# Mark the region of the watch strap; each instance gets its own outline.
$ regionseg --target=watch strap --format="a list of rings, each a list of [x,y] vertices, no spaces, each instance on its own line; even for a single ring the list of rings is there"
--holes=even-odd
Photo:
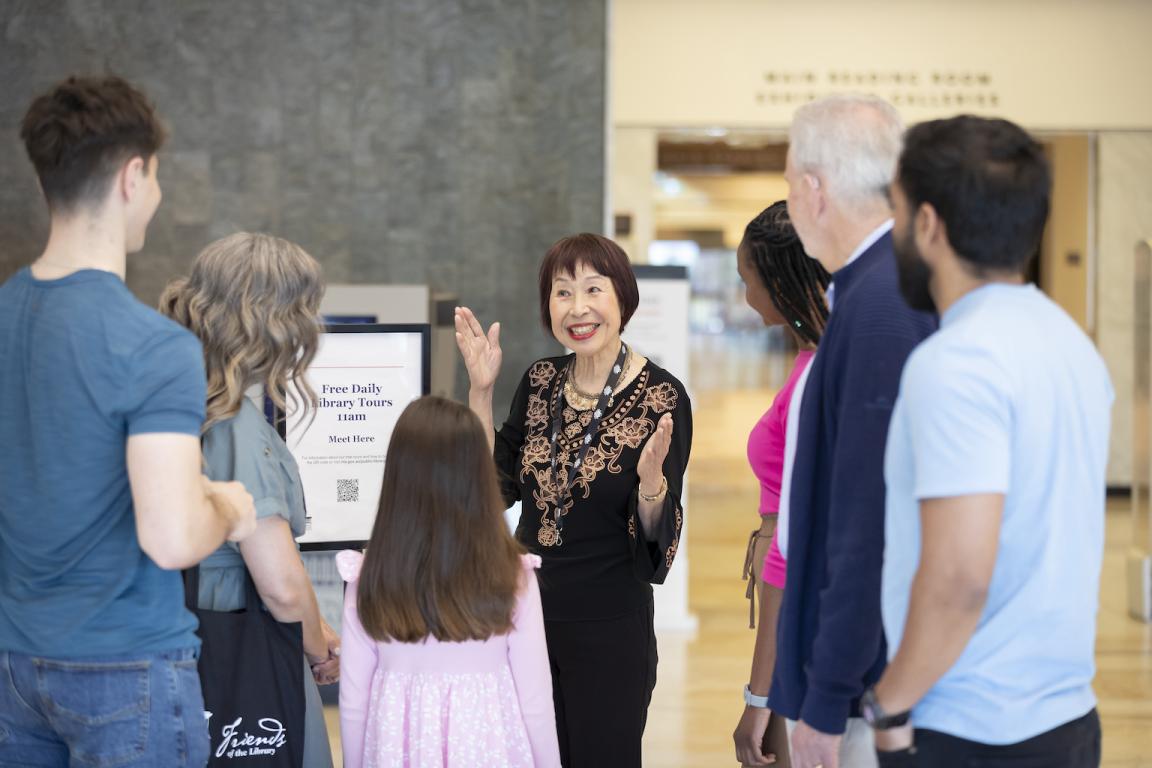
[[[744,686],[744,700],[746,705],[758,708],[765,709],[769,708],[767,696],[759,696],[752,694],[748,685]]]
[[[860,707],[861,715],[868,725],[879,731],[888,730],[904,726],[909,722],[911,715],[911,710],[890,714],[886,712],[878,702],[873,687],[865,691],[860,700]]]

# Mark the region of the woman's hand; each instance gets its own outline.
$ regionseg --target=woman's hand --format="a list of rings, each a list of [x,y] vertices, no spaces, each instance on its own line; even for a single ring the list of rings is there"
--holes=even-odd
[[[673,420],[670,413],[665,413],[658,422],[655,432],[650,436],[643,449],[638,464],[639,485],[641,493],[651,496],[659,493],[663,482],[663,464],[666,458],[670,447],[673,430]]]
[[[752,766],[769,765],[776,762],[776,755],[765,755],[762,751],[763,740],[772,713],[769,709],[747,706],[733,735],[736,752],[736,757],[742,766]]]
[[[340,668],[340,639],[337,634],[325,621],[321,620],[321,628],[328,650],[327,658],[314,660],[312,656],[308,658],[313,676],[317,684],[322,685],[333,684],[339,680]]]
[[[499,342],[500,322],[493,323],[487,334],[471,310],[465,307],[456,307],[454,316],[456,341],[464,361],[470,380],[470,385],[473,390],[490,390],[494,385],[502,363],[502,352]]]

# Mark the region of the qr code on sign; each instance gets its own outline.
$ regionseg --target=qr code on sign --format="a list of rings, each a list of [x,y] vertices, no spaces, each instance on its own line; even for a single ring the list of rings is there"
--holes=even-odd
[[[358,502],[359,498],[358,479],[337,479],[337,497],[338,502]]]

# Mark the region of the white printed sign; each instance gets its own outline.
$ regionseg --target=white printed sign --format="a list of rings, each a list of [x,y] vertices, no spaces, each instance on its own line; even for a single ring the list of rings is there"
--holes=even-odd
[[[686,269],[681,266],[663,266],[635,265],[640,301],[623,337],[637,351],[677,377],[690,393],[688,341],[688,319],[690,288]],[[692,632],[698,627],[697,618],[689,611],[688,594],[689,561],[687,529],[691,514],[688,508],[688,478],[685,476],[682,497],[685,514],[685,521],[674,565],[665,582],[654,590],[656,628]]]
[[[285,440],[299,467],[308,515],[307,532],[297,540],[308,549],[339,548],[368,540],[375,520],[389,440],[400,413],[411,402],[429,391],[429,325],[365,325],[330,326],[322,336],[317,356],[306,373],[306,379],[318,397],[318,406],[310,415],[290,414],[285,420]]]

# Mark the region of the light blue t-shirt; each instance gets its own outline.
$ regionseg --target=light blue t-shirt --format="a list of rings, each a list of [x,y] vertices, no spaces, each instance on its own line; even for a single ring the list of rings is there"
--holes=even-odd
[[[904,370],[888,438],[885,466],[887,488],[886,541],[882,593],[883,621],[892,657],[899,648],[920,553],[919,500],[991,493],[1006,495],[997,558],[986,604],[977,629],[959,659],[913,710],[914,725],[986,744],[1010,744],[1030,738],[1084,715],[1093,708],[1094,642],[1104,538],[1106,469],[1113,391],[1106,368],[1091,341],[1061,309],[1033,286],[990,284],[966,294],[942,316],[940,330],[912,353]]]
[[[161,570],[139,547],[125,455],[127,439],[132,435],[163,432],[199,435],[207,397],[201,344],[192,334],[138,301],[115,274],[84,269],[57,280],[37,280],[24,268],[0,287],[0,650],[63,658],[151,653],[198,646],[195,617],[186,610],[180,572]]]

